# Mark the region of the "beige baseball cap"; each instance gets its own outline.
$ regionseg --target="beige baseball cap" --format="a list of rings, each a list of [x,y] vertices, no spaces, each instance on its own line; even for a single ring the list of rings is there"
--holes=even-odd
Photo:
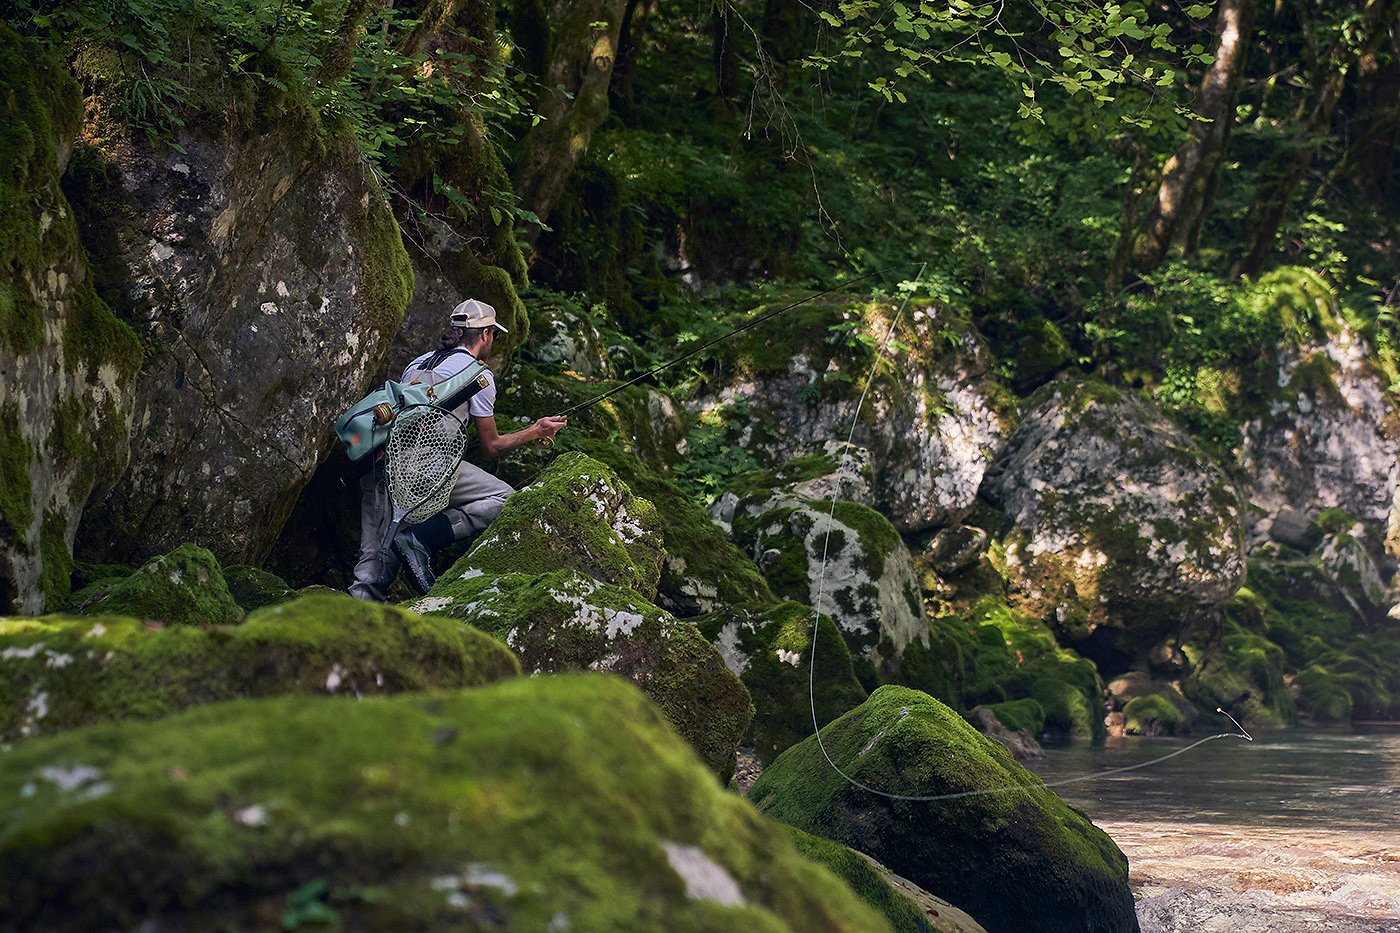
[[[477,299],[468,299],[455,306],[450,314],[450,325],[454,327],[469,328],[475,328],[494,327],[505,334],[508,329],[498,323],[494,307]]]

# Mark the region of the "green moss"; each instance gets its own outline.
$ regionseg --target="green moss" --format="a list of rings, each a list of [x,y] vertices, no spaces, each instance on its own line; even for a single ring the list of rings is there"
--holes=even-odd
[[[42,566],[39,583],[44,595],[44,606],[55,607],[61,605],[70,592],[70,576],[73,564],[67,537],[67,521],[62,514],[46,508],[40,534],[40,551]]]
[[[1317,517],[1316,521],[1325,534],[1336,534],[1348,531],[1362,521],[1351,513],[1343,509],[1334,507],[1323,510]]]
[[[719,786],[635,688],[617,679],[593,675],[523,679],[434,697],[367,698],[359,702],[300,697],[218,704],[155,723],[108,725],[23,744],[0,759],[0,801],[9,817],[0,835],[0,913],[15,925],[130,926],[149,920],[189,929],[265,927],[276,922],[305,884],[320,881],[323,902],[347,929],[509,928],[514,929],[705,929],[879,931],[887,924],[829,872],[801,857],[783,832]],[[734,881],[746,903],[738,907],[691,895],[664,848],[670,845],[676,859],[693,850]],[[74,776],[69,791],[59,787],[57,775]],[[75,883],[72,865],[85,866]]]
[[[1262,634],[1247,631],[1228,621],[1218,646],[1205,650],[1191,645],[1188,654],[1194,668],[1182,684],[1182,692],[1201,709],[1210,711],[1220,706],[1247,724],[1265,727],[1291,724],[1296,718],[1296,705],[1283,677],[1285,662],[1285,651]]]
[[[893,889],[865,857],[846,847],[791,826],[782,826],[797,851],[805,858],[823,866],[843,881],[855,894],[878,912],[896,933],[925,933],[931,929],[928,922],[910,900]]]
[[[1105,730],[1101,705],[1094,705],[1085,695],[1083,691],[1071,684],[1053,677],[1045,677],[1036,681],[1031,688],[1031,696],[1044,710],[1045,726],[1072,738],[1088,738],[1097,740],[1103,737]]]
[[[220,566],[211,553],[195,545],[186,544],[172,550],[169,554],[152,558],[131,575],[92,586],[72,595],[68,606],[81,615],[126,615],[171,625],[209,625],[230,624],[239,620],[244,613],[230,594]]]
[[[51,733],[107,720],[150,719],[194,706],[236,698],[301,693],[377,694],[485,684],[518,674],[520,664],[502,644],[457,621],[421,617],[409,612],[328,593],[308,596],[251,614],[245,623],[230,627],[152,627],[128,616],[58,617],[0,620],[0,739]]]
[[[1180,733],[1186,729],[1187,725],[1184,715],[1167,698],[1154,694],[1148,694],[1131,699],[1124,707],[1125,727],[1128,734],[1153,736],[1164,734],[1172,735]]]
[[[440,579],[430,595],[409,604],[416,611],[462,619],[501,639],[517,653],[524,669],[530,673],[602,669],[634,680],[724,781],[733,773],[736,747],[754,713],[748,692],[697,628],[647,602],[632,590],[600,582],[573,569],[542,574],[512,573],[489,576],[461,563]]]
[[[1012,730],[1025,732],[1034,737],[1040,736],[1045,726],[1046,715],[1039,702],[1033,699],[1022,699],[993,704],[988,707],[1002,724]]]
[[[29,477],[32,453],[31,446],[20,430],[17,406],[12,402],[0,406],[0,524],[22,552],[26,549],[30,530],[35,518],[32,489]]]
[[[1294,681],[1298,694],[1298,708],[1320,722],[1349,722],[1352,716],[1354,703],[1344,680],[1321,666],[1313,665],[1298,674]]]
[[[851,657],[839,630],[831,620],[823,615],[818,622],[818,657],[815,676],[810,673],[811,655],[810,630],[817,615],[809,606],[786,601],[766,610],[731,608],[694,619],[701,633],[720,650],[731,670],[736,670],[753,699],[756,712],[745,738],[765,765],[781,751],[812,733],[814,697],[816,722],[823,725],[864,701],[866,692],[854,675]]]
[[[222,570],[231,596],[245,612],[294,599],[296,594],[286,582],[279,577],[263,570],[245,565],[233,565]]]
[[[558,458],[530,484],[512,496],[499,516],[448,576],[459,575],[469,568],[491,574],[519,572],[533,575],[570,567],[607,582],[633,589],[648,599],[655,595],[664,554],[661,548],[661,521],[653,504],[634,495],[611,468],[580,453],[567,453]]]
[[[371,173],[359,171],[369,189],[364,213],[354,215],[350,220],[360,252],[359,293],[367,312],[368,326],[380,333],[386,341],[398,331],[412,296],[415,276],[411,262],[403,244],[401,231],[382,191]]]
[[[746,558],[700,506],[679,487],[618,446],[602,441],[588,439],[578,444],[586,454],[612,467],[633,492],[653,503],[665,520],[666,557],[661,570],[657,596],[664,606],[680,614],[710,610],[716,603],[724,605],[766,605],[775,601],[773,593],[753,562]]]
[[[1060,800],[1014,760],[1003,746],[982,736],[952,710],[917,691],[885,685],[860,706],[822,730],[826,752],[854,780],[890,793],[920,796],[991,789],[999,792],[932,802],[890,800],[851,785],[831,768],[813,738],[794,746],[767,767],[749,794],[762,810],[784,822],[863,851],[916,884],[967,911],[989,930],[1115,930],[1132,928],[1134,903],[1127,885],[1127,862],[1109,837]]]

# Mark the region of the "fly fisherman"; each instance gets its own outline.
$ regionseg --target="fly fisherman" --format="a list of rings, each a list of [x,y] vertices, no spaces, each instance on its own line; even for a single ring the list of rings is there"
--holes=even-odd
[[[497,517],[514,488],[471,463],[461,462],[447,507],[432,518],[397,532],[387,559],[379,549],[392,515],[386,472],[381,466],[362,477],[361,549],[349,593],[356,598],[384,601],[402,562],[411,588],[421,596],[436,582],[432,567],[432,554],[456,540],[468,538],[481,532]],[[400,382],[435,385],[458,374],[476,359],[484,361],[490,356],[496,331],[507,332],[497,321],[493,306],[471,298],[454,307],[439,349],[420,356],[407,365]],[[485,370],[483,387],[452,413],[475,424],[478,446],[483,456],[492,460],[529,442],[552,438],[568,423],[565,417],[546,417],[521,430],[502,435],[497,430],[493,413],[497,390],[492,372]]]

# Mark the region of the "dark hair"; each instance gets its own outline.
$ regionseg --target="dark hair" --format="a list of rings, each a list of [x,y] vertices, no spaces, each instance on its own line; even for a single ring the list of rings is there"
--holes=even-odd
[[[472,345],[476,343],[488,328],[484,327],[467,328],[452,326],[442,336],[440,342],[443,348]]]

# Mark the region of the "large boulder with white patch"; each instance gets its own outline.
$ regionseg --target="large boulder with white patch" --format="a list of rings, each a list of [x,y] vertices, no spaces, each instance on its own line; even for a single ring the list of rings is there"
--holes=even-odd
[[[766,768],[748,795],[760,809],[779,820],[861,851],[923,888],[961,908],[992,933],[1096,931],[1115,933],[1138,930],[1125,857],[1107,834],[1061,800],[1015,760],[1004,746],[979,734],[953,710],[917,690],[888,685],[822,731],[823,749],[813,736],[787,750]],[[952,795],[942,800],[892,799],[869,790],[915,798]]]
[[[188,540],[209,548],[225,563],[260,563],[270,550],[296,500],[329,448],[329,424],[366,390],[400,324],[412,290],[413,272],[387,199],[345,127],[309,124],[301,109],[282,107],[272,119],[194,121],[175,132],[174,145],[155,147],[106,125],[88,155],[84,197],[105,207],[86,241],[95,261],[112,271],[108,298],[136,323],[148,348],[138,384],[130,464],[85,515],[80,550],[87,556],[126,560],[156,553]]]
[[[1035,396],[989,486],[1015,525],[1004,540],[1010,583],[1021,608],[1053,625],[1083,652],[1120,670],[1206,611],[1220,607],[1243,583],[1246,570],[1240,501],[1230,480],[1196,445],[1149,403],[1089,377],[1054,381]]]
[[[574,569],[600,581],[632,589],[648,600],[655,597],[663,559],[662,522],[653,503],[634,495],[611,468],[579,452],[560,455],[531,484],[510,497],[505,507],[464,558],[456,576],[468,570],[491,575],[515,572],[536,574],[559,569]]]
[[[68,593],[72,546],[81,512],[96,487],[109,483],[125,464],[137,373],[143,353],[135,335],[96,294],[71,204],[59,186],[83,119],[82,93],[60,57],[0,24],[0,231],[0,420],[0,612],[38,613],[56,608]]]
[[[255,611],[240,626],[157,626],[129,616],[0,618],[0,741],[57,732],[107,720],[152,719],[199,705],[240,698],[305,692],[360,696],[481,685],[517,675],[520,664],[503,644],[458,621],[432,618],[327,592]]]
[[[643,599],[633,590],[601,582],[572,568],[540,574],[520,573],[483,575],[468,556],[442,577],[429,595],[408,604],[414,611],[464,620],[504,641],[516,654],[527,674],[585,670],[610,672],[634,681],[709,765],[725,780],[733,773],[736,747],[753,716],[753,706],[743,684],[725,665],[720,654],[691,623],[679,620]]]
[[[0,915],[14,928],[246,929],[337,924],[347,929],[684,930],[721,929],[883,931],[890,925],[834,875],[800,855],[785,832],[721,786],[637,689],[619,679],[593,675],[526,678],[467,691],[346,702],[332,698],[292,697],[209,706],[154,723],[109,724],[20,744],[0,758],[0,808],[6,815],[0,842]]]
[[[809,303],[743,334],[717,364],[691,407],[768,466],[820,451],[829,440],[846,440],[855,421],[855,441],[871,450],[876,505],[902,533],[958,522],[972,510],[987,467],[1015,425],[1015,400],[994,372],[994,355],[968,319],[930,302],[911,302],[900,317],[890,364],[875,367],[875,347],[883,341],[899,303],[828,298]],[[857,421],[857,403],[873,368],[874,380]]]
[[[882,514],[867,506],[852,502],[811,500],[793,491],[818,478],[813,475],[774,489],[768,481],[794,480],[791,470],[820,475],[832,461],[825,454],[797,461],[782,470],[742,479],[738,487],[755,491],[727,502],[724,514],[735,542],[759,567],[776,595],[811,605],[837,623],[854,658],[867,669],[896,666],[907,645],[915,641],[928,645],[928,632],[912,558],[898,532]]]
[[[696,626],[719,650],[728,669],[741,679],[752,697],[756,712],[745,739],[765,765],[786,748],[812,733],[813,719],[823,725],[863,701],[867,693],[855,676],[849,652],[834,622],[801,603],[786,601],[765,610],[729,608],[695,619]],[[813,671],[812,630],[817,629],[815,671]]]

